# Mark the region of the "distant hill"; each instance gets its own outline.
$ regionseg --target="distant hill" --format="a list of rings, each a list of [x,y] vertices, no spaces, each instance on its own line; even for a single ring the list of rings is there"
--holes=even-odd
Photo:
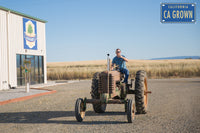
[[[176,56],[172,57],[168,57],[158,58],[153,58],[149,60],[162,60],[175,59],[200,59],[200,56]]]

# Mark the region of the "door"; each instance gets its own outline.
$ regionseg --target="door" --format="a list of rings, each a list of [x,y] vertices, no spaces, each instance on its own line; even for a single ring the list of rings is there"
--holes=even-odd
[[[28,55],[26,56],[26,60],[30,60],[31,64],[30,64],[30,70],[29,70],[30,71],[30,84],[37,84],[35,83],[35,59],[34,59],[34,56],[31,55]],[[28,69],[29,69],[29,68]]]

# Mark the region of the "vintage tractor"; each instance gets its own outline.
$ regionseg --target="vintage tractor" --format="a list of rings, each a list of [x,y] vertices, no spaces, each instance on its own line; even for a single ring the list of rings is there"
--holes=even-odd
[[[134,119],[137,110],[137,114],[143,114],[147,113],[148,99],[148,93],[151,93],[151,91],[148,91],[147,81],[147,77],[146,72],[142,70],[138,71],[137,71],[135,79],[131,79],[130,83],[127,84],[123,83],[124,78],[124,74],[120,73],[116,67],[115,70],[110,71],[110,62],[109,53],[107,58],[108,66],[107,64],[108,69],[107,71],[99,72],[95,73],[92,80],[91,93],[91,99],[83,98],[85,99],[79,98],[77,100],[75,106],[75,115],[78,122],[82,122],[85,116],[86,106],[87,102],[93,105],[93,108],[96,113],[104,113],[106,109],[107,104],[124,104],[126,115],[127,113],[127,118],[129,123],[132,123]],[[131,99],[127,99],[127,94],[135,94],[135,102]],[[133,88],[133,84],[135,81],[135,89],[131,89]]]

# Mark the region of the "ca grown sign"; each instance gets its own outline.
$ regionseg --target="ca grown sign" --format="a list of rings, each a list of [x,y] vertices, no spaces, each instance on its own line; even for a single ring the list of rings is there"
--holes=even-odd
[[[194,23],[196,20],[196,4],[192,3],[161,3],[161,22],[164,23]]]

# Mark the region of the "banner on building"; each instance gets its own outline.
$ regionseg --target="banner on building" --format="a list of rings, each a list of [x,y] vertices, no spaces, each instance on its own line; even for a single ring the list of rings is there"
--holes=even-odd
[[[37,26],[36,21],[30,19],[24,18],[23,19],[23,31],[24,45],[24,49],[38,50],[37,49]]]

